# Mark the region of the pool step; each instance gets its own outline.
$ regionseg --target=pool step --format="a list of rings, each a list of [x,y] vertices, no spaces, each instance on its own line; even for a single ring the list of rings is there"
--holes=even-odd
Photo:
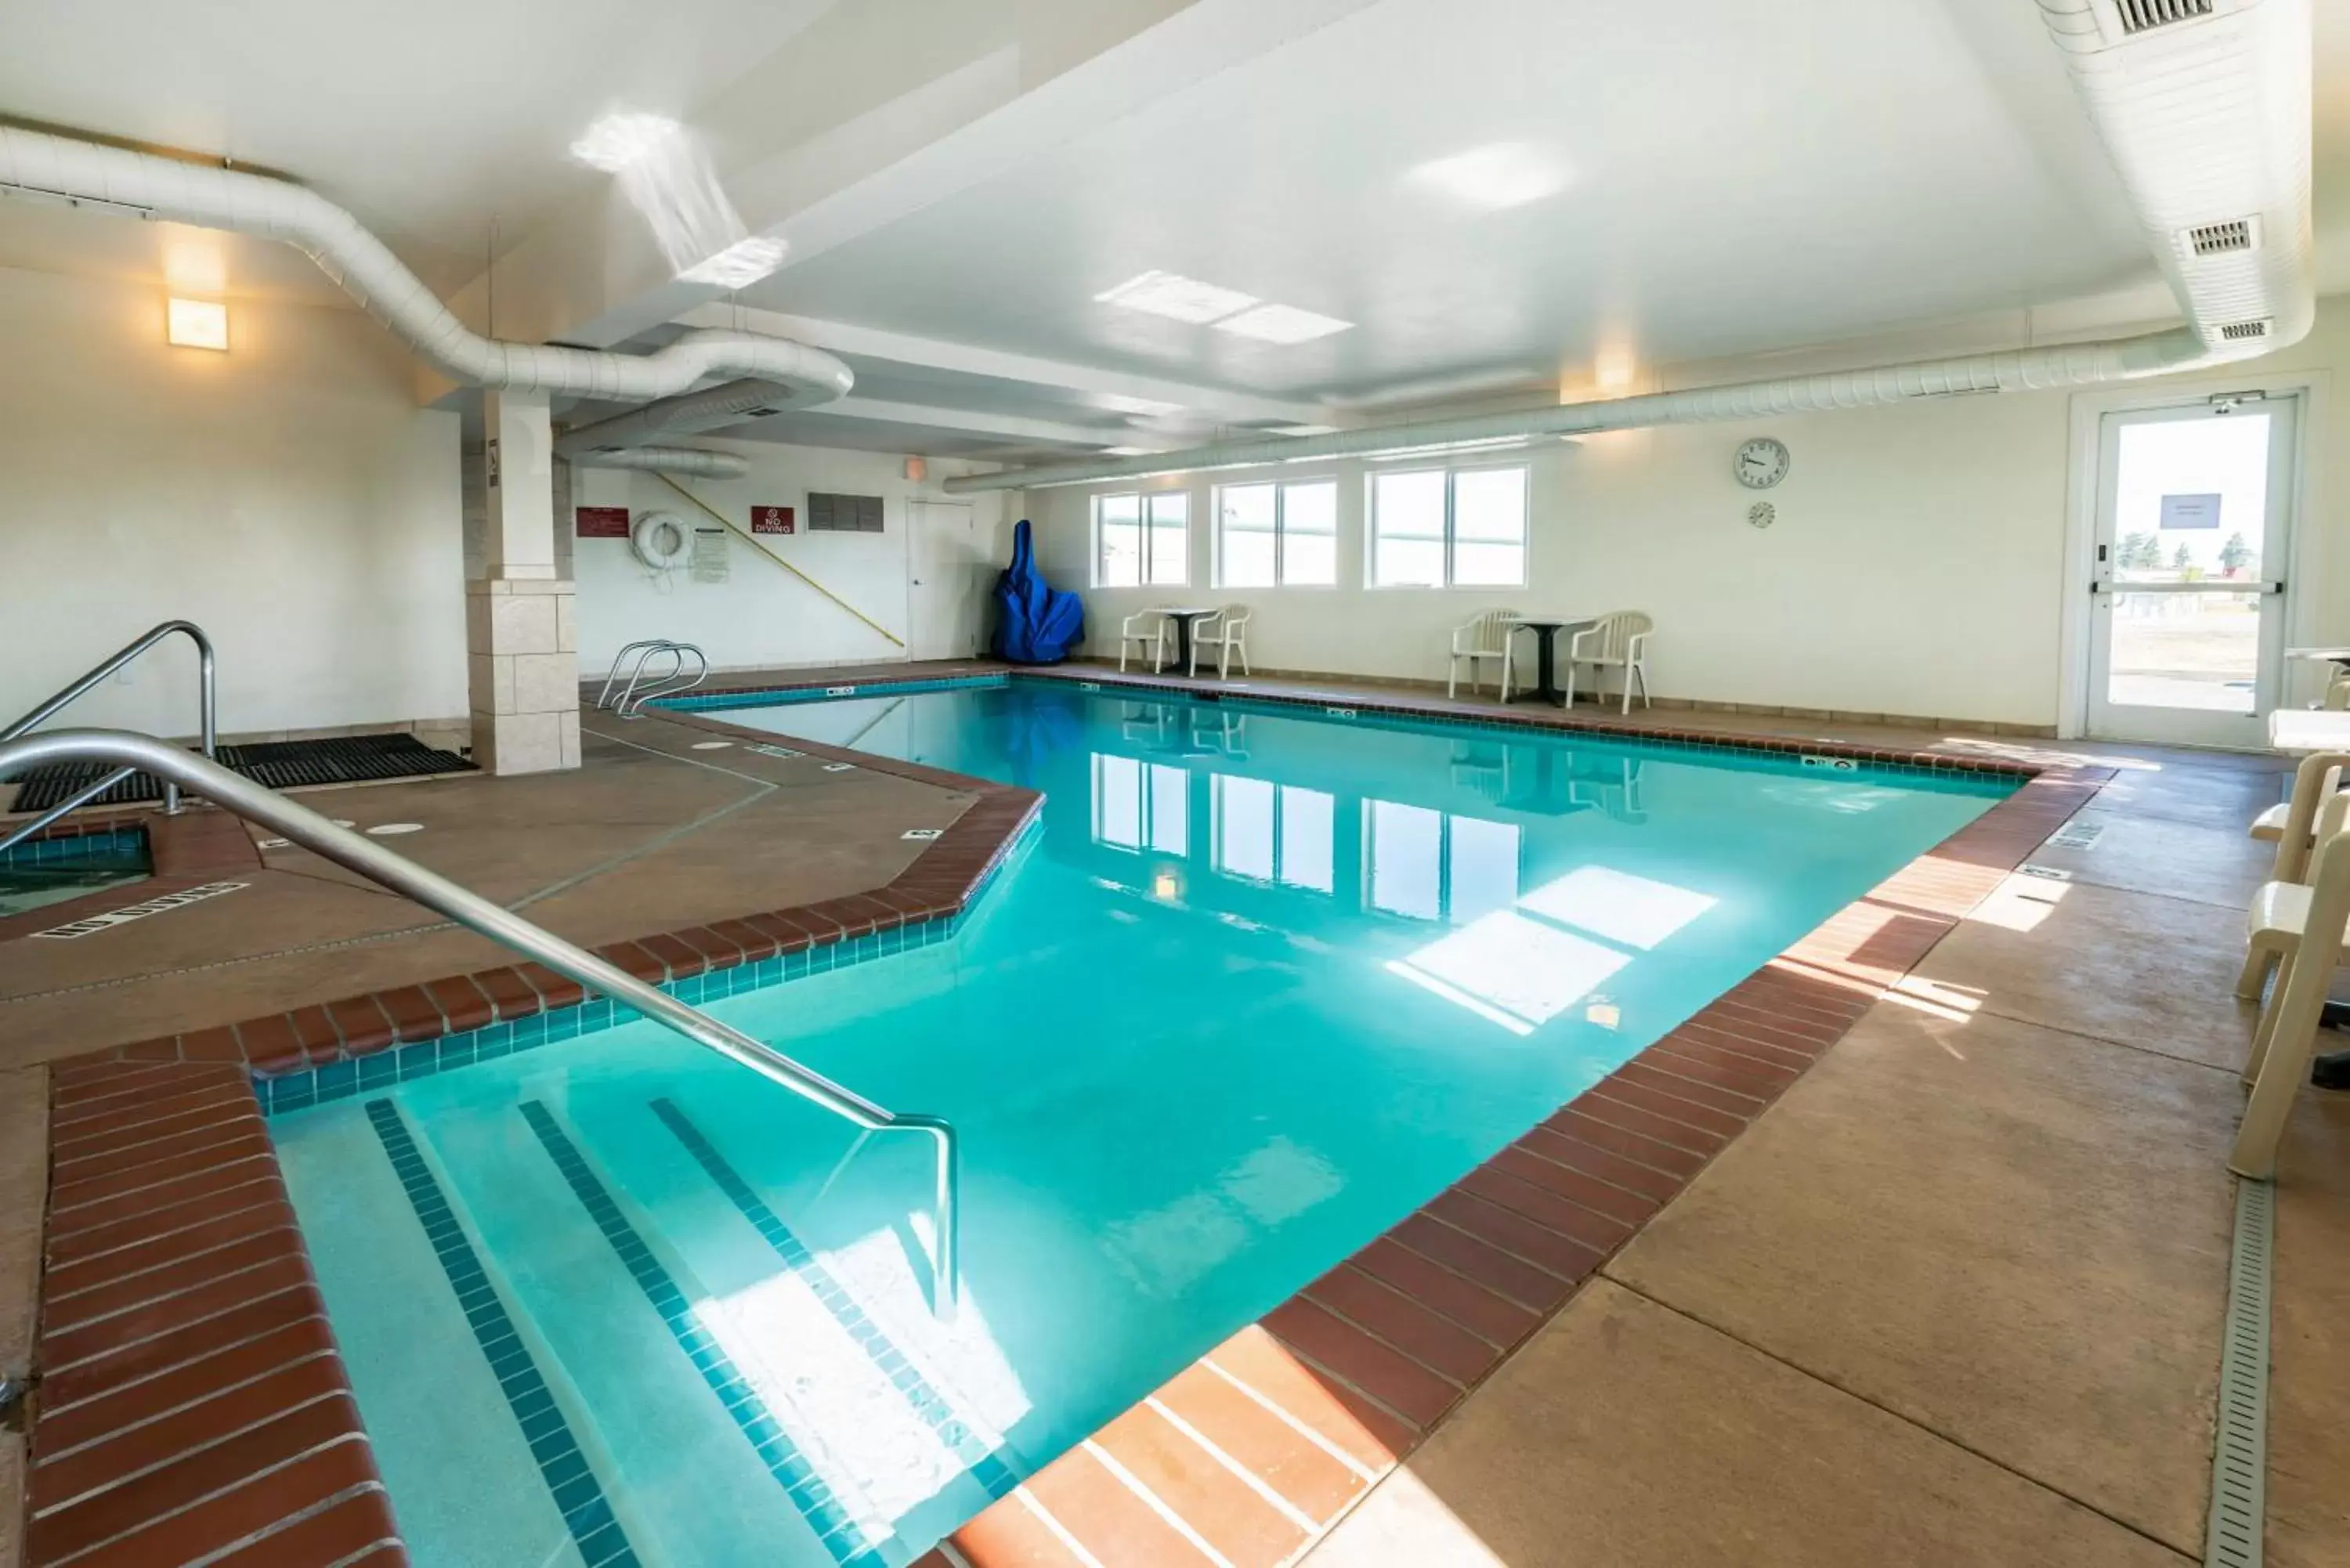
[[[702,1324],[709,1292],[679,1264],[584,1154],[580,1141],[552,1106],[535,1099],[473,1106],[440,1106],[408,1123],[440,1170],[452,1208],[475,1237],[494,1284],[571,1394],[577,1425],[621,1526],[644,1561],[691,1568],[724,1568],[757,1542],[763,1561],[792,1568],[882,1568],[903,1556],[877,1551],[854,1515],[795,1459],[758,1390]]]
[[[976,1313],[942,1324],[929,1308],[925,1239],[911,1234],[901,1161],[923,1151],[879,1143],[861,1151],[820,1205],[762,1190],[759,1163],[771,1155],[806,1172],[806,1148],[789,1149],[765,1121],[746,1147],[739,1107],[718,1103],[724,1085],[683,1078],[657,1098],[524,1085],[522,1101],[439,1104],[407,1121],[445,1176],[449,1203],[481,1237],[480,1254],[576,1401],[622,1524],[650,1561],[719,1563],[754,1540],[778,1563],[818,1568],[890,1568],[1017,1487],[1020,1473],[1001,1433],[1027,1411],[1026,1398]],[[848,1246],[816,1247],[784,1215],[817,1207]],[[371,1117],[398,1114],[380,1099],[367,1104]]]

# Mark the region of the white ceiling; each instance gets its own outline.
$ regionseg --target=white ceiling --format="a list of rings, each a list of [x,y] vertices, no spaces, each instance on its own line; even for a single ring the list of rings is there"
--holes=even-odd
[[[1060,152],[775,275],[743,297],[795,314],[1296,394],[1343,394],[1499,365],[1576,363],[1619,337],[1643,360],[1706,358],[1856,335],[1895,324],[2098,292],[2153,270],[2029,0],[1805,0],[1800,6],[1708,0],[1643,5],[1588,0],[1391,0],[1067,144]],[[1356,330],[1284,348],[1095,303],[1093,296],[1148,269],[1164,269],[1357,322]],[[1473,215],[1409,178],[1415,167],[1492,144],[1520,144],[1555,162],[1566,182],[1555,196],[1513,210]],[[1994,81],[1985,54],[2013,71]]]
[[[861,411],[794,416],[744,434],[943,454],[1171,443],[1216,423],[1271,423],[1266,406],[1347,409],[1585,379],[1601,358],[1635,369],[1783,351],[1937,323],[2022,318],[2106,296],[2141,298],[2155,272],[2031,0],[1191,0],[1194,16],[1248,4],[1300,16],[1284,41],[1120,112],[1092,107],[1039,152],[790,261],[742,303],[850,334]],[[228,9],[163,0],[4,0],[0,115],[225,154],[293,173],[348,206],[444,294],[476,275],[494,222],[504,252],[600,189],[567,150],[589,119],[614,106],[676,113],[727,104],[729,146],[773,61],[818,74],[854,16],[834,0],[412,0],[398,8],[248,0]],[[294,254],[257,243],[0,201],[0,264],[160,280],[192,263],[220,272],[219,290],[332,303],[340,296]],[[1357,323],[1352,331],[1288,348],[1098,305],[1092,296],[1147,269],[1169,270]],[[2350,4],[2318,5],[2318,211],[2324,281],[2350,287]],[[1563,177],[1555,194],[1509,210],[1473,213],[1411,178],[1419,166],[1496,144],[1522,149]],[[856,136],[888,126],[872,180],[902,167],[903,114],[936,70],[914,62],[869,114],[814,135],[779,113],[777,157],[806,144],[854,162]],[[1031,28],[1090,26],[1113,0],[897,0],[959,19],[1019,9]],[[1126,70],[1180,62],[1171,22],[1115,44]],[[992,134],[983,116],[941,125],[933,152]],[[1177,410],[1138,427],[1121,377]],[[1166,7],[1118,0],[1139,26]]]

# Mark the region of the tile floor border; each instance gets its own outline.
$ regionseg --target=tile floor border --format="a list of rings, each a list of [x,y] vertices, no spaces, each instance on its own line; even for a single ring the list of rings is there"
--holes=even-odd
[[[1426,1204],[956,1532],[951,1546],[971,1568],[1114,1562],[1121,1568],[1211,1562],[1201,1543],[1236,1563],[1284,1563],[1313,1543],[1930,949],[1998,880],[2085,802],[2111,771],[1997,764],[2025,783]],[[31,1433],[32,1565],[207,1561],[227,1542],[264,1538],[282,1568],[406,1561],[278,1174],[254,1083],[272,1072],[310,1072],[491,1023],[510,1023],[587,1000],[573,982],[525,964],[68,1059],[51,1065],[52,1183],[45,1242],[38,1365],[63,1368],[39,1390]],[[961,912],[1040,809],[1034,792],[797,740],[793,749],[975,794],[974,805],[883,890],[608,946],[607,958],[669,985]],[[772,743],[769,733],[677,712],[678,724]],[[1457,719],[1398,702],[1378,711]],[[1825,749],[1792,742],[1749,750]]]

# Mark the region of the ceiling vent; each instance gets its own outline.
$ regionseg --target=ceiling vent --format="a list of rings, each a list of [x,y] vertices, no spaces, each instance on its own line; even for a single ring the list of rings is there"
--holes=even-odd
[[[2154,29],[2214,15],[2218,0],[2115,0],[2125,36],[2133,36]]]
[[[2268,318],[2222,324],[2219,329],[2219,336],[2223,341],[2237,342],[2263,339],[2271,334],[2272,321]]]
[[[2260,221],[2257,215],[2236,220],[2198,226],[2181,232],[2188,252],[2198,258],[2253,251],[2261,243]]]

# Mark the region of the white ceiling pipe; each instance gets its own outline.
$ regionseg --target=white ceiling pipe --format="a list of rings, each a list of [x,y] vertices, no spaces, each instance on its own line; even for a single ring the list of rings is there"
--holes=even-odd
[[[1259,437],[1137,457],[1090,459],[946,480],[949,493],[1038,488],[1311,461],[1485,446],[1662,424],[1759,419],[1966,394],[2077,388],[2196,369],[2268,352],[2300,340],[2314,322],[2311,200],[2311,38],[2306,0],[2147,0],[2135,10],[2176,13],[2187,18],[2129,30],[2113,0],[2039,0],[2050,31],[2064,53],[2084,103],[2114,160],[2189,325],[2144,337],[1927,361],[1293,438]],[[2231,224],[2245,224],[2246,244],[2233,246]]]
[[[680,476],[722,479],[741,477],[748,472],[748,461],[735,454],[698,449],[643,446],[621,449],[587,452],[567,458],[574,466],[659,472]]]
[[[556,453],[578,460],[590,453],[613,452],[663,436],[739,425],[748,421],[836,400],[837,393],[816,394],[760,379],[739,379],[703,390],[685,393],[599,421],[568,430],[555,441]]]
[[[346,211],[304,187],[276,178],[0,124],[0,192],[93,203],[147,216],[281,241],[305,252],[357,302],[442,373],[465,385],[629,401],[671,398],[712,375],[757,379],[816,402],[847,395],[855,379],[847,366],[830,354],[784,339],[715,330],[691,331],[660,351],[643,356],[487,339],[466,327],[389,249]]]

